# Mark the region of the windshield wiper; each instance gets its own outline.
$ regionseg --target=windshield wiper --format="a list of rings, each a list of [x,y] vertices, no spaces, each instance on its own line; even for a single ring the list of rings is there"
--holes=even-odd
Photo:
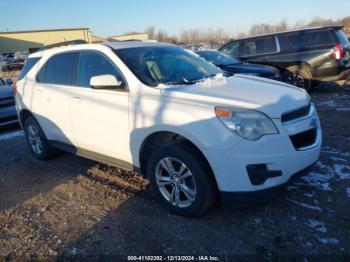
[[[171,82],[167,82],[163,84],[170,85],[191,85],[196,83],[199,81],[175,81]]]

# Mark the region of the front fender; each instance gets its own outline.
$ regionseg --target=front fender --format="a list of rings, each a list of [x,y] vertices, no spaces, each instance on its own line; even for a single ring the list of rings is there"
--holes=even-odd
[[[240,138],[222,124],[215,115],[214,108],[207,107],[203,107],[196,105],[169,103],[165,105],[161,105],[154,103],[150,103],[147,107],[143,108],[139,107],[134,115],[132,122],[130,145],[133,162],[135,166],[140,167],[139,155],[143,142],[151,135],[158,132],[171,132],[179,135],[185,138],[195,145],[206,157],[208,157],[204,152],[210,149],[226,149],[231,148],[241,140]],[[209,162],[211,161],[207,158]]]

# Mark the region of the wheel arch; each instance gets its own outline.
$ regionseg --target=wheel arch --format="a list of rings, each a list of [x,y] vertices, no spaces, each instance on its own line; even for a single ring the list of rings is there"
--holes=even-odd
[[[311,75],[312,78],[313,73],[313,69],[311,65],[311,64],[307,63],[309,62],[303,61],[297,61],[293,63],[292,63],[287,66],[282,70],[283,72],[284,73],[288,71],[288,68],[294,67],[298,67],[298,69],[303,70],[308,70]]]
[[[28,117],[34,117],[32,118],[36,119],[34,115],[28,110],[26,109],[22,109],[19,114],[19,120],[20,124],[22,127],[23,129],[25,121]]]
[[[206,165],[208,166],[209,172],[215,184],[216,188],[218,187],[215,175],[212,167],[205,154],[201,151],[199,146],[195,139],[191,139],[184,135],[177,132],[171,131],[156,131],[146,136],[144,140],[143,140],[139,149],[138,158],[141,172],[142,171],[145,175],[147,167],[147,162],[151,153],[153,149],[164,144],[174,141],[182,141],[186,143],[193,148],[194,151],[204,160]]]

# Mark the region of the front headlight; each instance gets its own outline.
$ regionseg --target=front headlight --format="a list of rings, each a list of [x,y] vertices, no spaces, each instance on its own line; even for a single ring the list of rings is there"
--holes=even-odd
[[[217,116],[225,126],[239,135],[244,138],[250,140],[259,140],[262,136],[270,134],[275,134],[279,133],[276,126],[269,117],[262,113],[258,111],[253,110],[236,108],[226,107],[216,107],[215,112]]]

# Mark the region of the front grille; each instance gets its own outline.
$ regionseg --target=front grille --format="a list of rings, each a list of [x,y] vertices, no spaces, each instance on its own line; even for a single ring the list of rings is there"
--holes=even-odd
[[[4,118],[0,118],[0,123],[3,123],[12,121],[17,120],[17,116],[15,115],[13,116],[6,117]]]
[[[1,98],[0,99],[0,103],[4,101],[12,100],[15,98],[11,97],[3,97]]]
[[[10,99],[6,100],[0,101],[0,109],[6,108],[8,107],[15,106],[15,100],[11,97]]]
[[[310,111],[311,107],[310,103],[309,105],[305,106],[289,112],[285,113],[281,116],[281,119],[282,123],[297,119],[306,116]]]
[[[315,143],[317,135],[317,129],[315,128],[308,130],[301,133],[290,136],[290,138],[293,144],[296,149],[300,149],[305,147],[313,145]]]

